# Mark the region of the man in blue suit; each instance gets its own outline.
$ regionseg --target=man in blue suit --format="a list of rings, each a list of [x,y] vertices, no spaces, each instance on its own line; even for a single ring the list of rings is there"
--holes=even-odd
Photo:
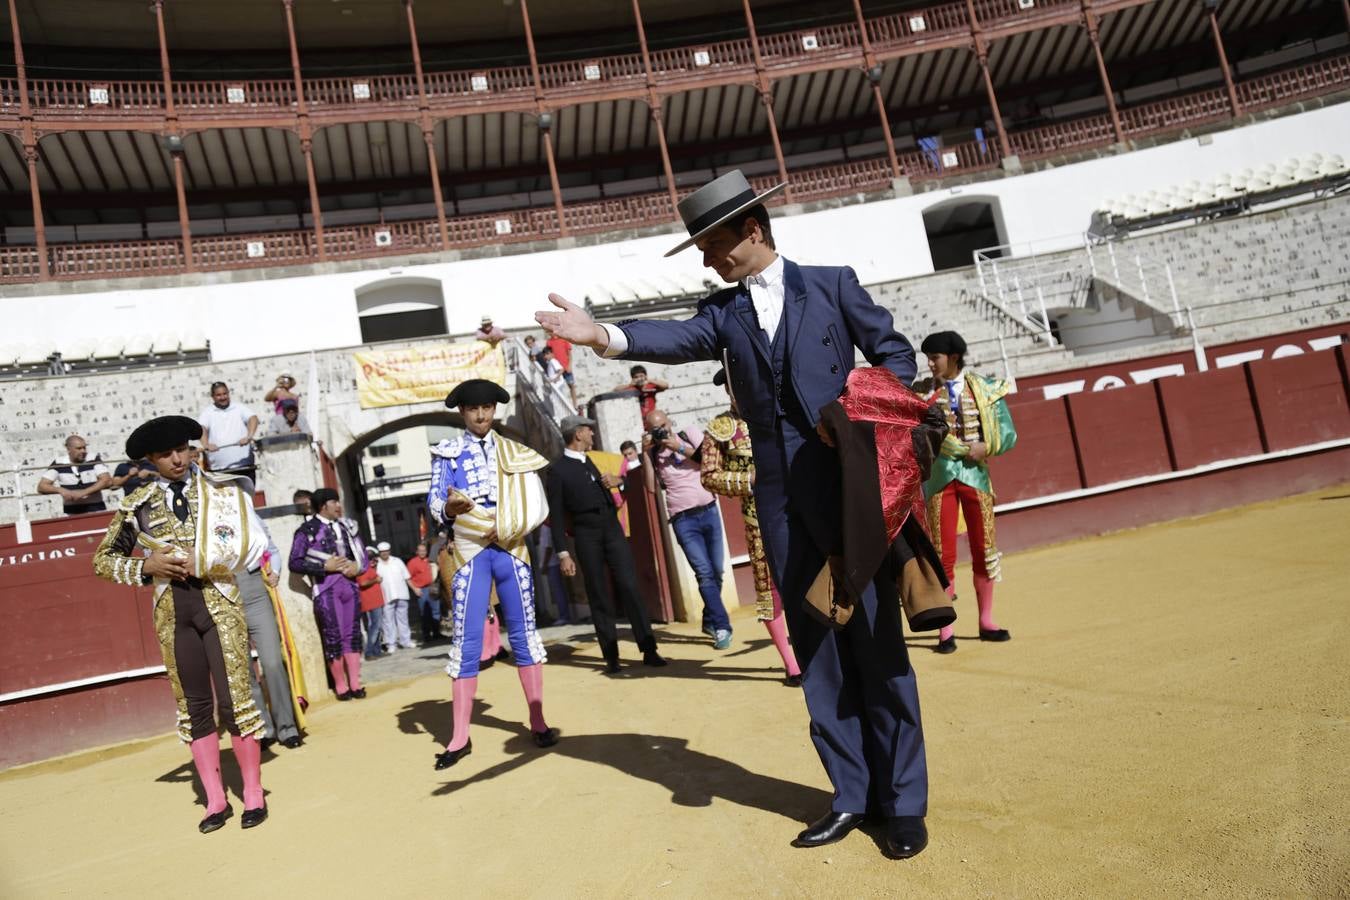
[[[757,474],[754,490],[772,574],[781,591],[792,642],[801,665],[812,739],[835,791],[830,811],[799,834],[793,845],[812,848],[840,840],[871,814],[887,818],[885,851],[895,859],[914,856],[926,847],[927,773],[916,683],[903,640],[900,603],[895,581],[876,580],[843,630],[834,631],[805,612],[804,599],[837,536],[841,473],[837,456],[818,431],[819,411],[842,394],[857,348],[872,366],[886,366],[908,385],[917,372],[913,348],[894,328],[891,313],[873,303],[851,268],[800,266],[777,255],[765,202],[785,185],[757,196],[741,172],[733,170],[681,201],[678,209],[691,236],[666,256],[697,245],[705,264],[731,286],[702,300],[694,317],[683,321],[640,320],[600,326],[581,308],[552,293],[549,299],[558,310],[538,313],[535,318],[550,333],[608,357],[668,363],[723,359],[736,402],[750,429]]]

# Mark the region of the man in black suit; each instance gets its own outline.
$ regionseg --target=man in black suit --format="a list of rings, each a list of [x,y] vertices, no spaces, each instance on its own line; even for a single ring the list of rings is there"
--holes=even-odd
[[[638,589],[636,571],[629,544],[616,518],[616,509],[611,491],[616,485],[612,476],[602,475],[585,453],[593,447],[595,421],[579,416],[568,416],[560,423],[566,446],[564,455],[553,461],[548,471],[547,488],[552,533],[563,576],[575,577],[579,566],[566,549],[568,524],[574,538],[596,633],[609,675],[620,671],[614,602],[605,570],[607,566],[646,666],[666,666],[660,654]]]

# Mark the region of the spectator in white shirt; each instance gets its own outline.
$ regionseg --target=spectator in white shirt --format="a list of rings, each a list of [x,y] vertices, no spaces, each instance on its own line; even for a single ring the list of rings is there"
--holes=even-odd
[[[258,417],[246,407],[232,402],[229,387],[223,382],[214,382],[211,387],[212,406],[206,407],[198,417],[203,429],[202,441],[206,454],[209,471],[244,474],[253,479],[253,453],[251,444],[259,425]]]
[[[382,541],[377,545],[379,559],[376,565],[386,603],[383,621],[383,638],[387,651],[392,652],[399,647],[410,649],[418,646],[412,639],[409,621],[409,603],[412,595],[411,576],[404,562],[391,554],[391,544]]]

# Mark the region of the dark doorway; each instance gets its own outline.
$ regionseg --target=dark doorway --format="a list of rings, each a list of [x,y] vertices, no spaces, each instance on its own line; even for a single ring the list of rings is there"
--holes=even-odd
[[[443,309],[436,308],[375,315],[363,315],[360,319],[361,338],[363,343],[408,339],[446,334],[445,317]]]
[[[969,201],[940,206],[924,211],[924,220],[934,271],[939,271],[973,265],[973,252],[994,247],[1002,242],[999,231],[994,203],[983,201]],[[986,256],[1002,256],[1002,251],[990,251]]]

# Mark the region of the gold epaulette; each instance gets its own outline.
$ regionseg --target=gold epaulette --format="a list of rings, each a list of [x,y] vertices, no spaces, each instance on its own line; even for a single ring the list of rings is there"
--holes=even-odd
[[[724,443],[733,439],[736,433],[738,425],[736,418],[729,413],[723,413],[713,418],[708,424],[706,431],[714,440]]]
[[[157,484],[153,481],[142,485],[124,496],[120,508],[122,512],[133,513],[142,505],[153,496],[154,492],[157,488]]]

